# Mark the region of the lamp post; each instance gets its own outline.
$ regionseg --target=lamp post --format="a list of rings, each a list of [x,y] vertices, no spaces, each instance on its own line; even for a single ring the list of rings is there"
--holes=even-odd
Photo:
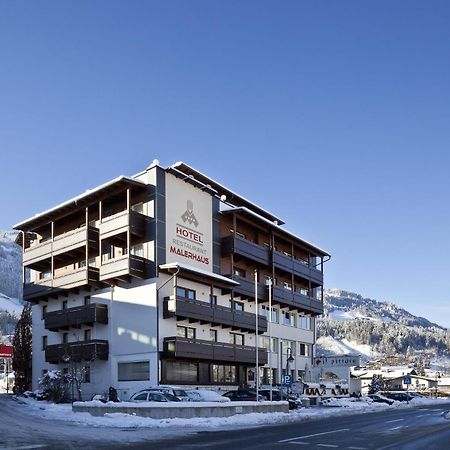
[[[259,402],[259,367],[258,336],[258,273],[257,269],[254,270],[255,290],[255,316],[256,320],[255,324],[256,332],[255,346],[256,368],[256,401]]]
[[[71,393],[71,402],[73,405],[74,397],[74,386],[73,381],[74,383],[74,378],[73,361],[71,357],[66,353],[67,354],[64,354],[62,358],[63,362],[69,365],[70,364]]]
[[[290,375],[290,368],[291,364],[295,361],[292,355],[292,349],[293,348],[289,347],[287,349],[287,354],[288,356],[286,362],[286,375]],[[289,393],[289,388],[288,386],[287,393],[288,395]],[[292,383],[292,380],[291,381]]]
[[[269,312],[268,316],[269,322],[268,321],[269,331],[269,374],[270,396],[270,401],[274,400],[273,399],[273,381],[272,358],[272,278],[268,278],[268,290],[269,308]]]

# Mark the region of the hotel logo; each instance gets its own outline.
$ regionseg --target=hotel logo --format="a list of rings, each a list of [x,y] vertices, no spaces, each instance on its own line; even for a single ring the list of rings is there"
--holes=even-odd
[[[184,223],[188,222],[191,226],[193,224],[196,228],[199,224],[199,223],[193,212],[193,203],[190,199],[187,202],[187,208],[185,212],[181,215],[181,217]]]

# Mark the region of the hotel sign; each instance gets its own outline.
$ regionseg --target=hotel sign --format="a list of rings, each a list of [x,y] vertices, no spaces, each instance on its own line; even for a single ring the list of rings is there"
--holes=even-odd
[[[166,263],[178,262],[187,264],[212,271],[212,200],[210,195],[168,173],[166,179]]]

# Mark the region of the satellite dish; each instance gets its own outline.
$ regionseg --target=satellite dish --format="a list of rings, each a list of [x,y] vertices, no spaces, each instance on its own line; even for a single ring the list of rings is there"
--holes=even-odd
[[[227,199],[226,195],[221,195],[220,200],[223,202],[225,202]]]

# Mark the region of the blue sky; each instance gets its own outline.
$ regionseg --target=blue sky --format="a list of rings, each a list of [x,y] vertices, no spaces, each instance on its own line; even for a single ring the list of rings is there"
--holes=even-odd
[[[450,239],[449,177],[450,109],[450,3],[446,1],[218,1],[102,1],[2,2],[0,10],[0,229],[7,229],[19,221],[119,175],[137,173],[157,157],[165,165],[182,159],[285,219],[288,229],[328,250],[333,256],[326,269],[326,287],[341,287],[373,298],[390,300],[418,314],[450,327]]]

